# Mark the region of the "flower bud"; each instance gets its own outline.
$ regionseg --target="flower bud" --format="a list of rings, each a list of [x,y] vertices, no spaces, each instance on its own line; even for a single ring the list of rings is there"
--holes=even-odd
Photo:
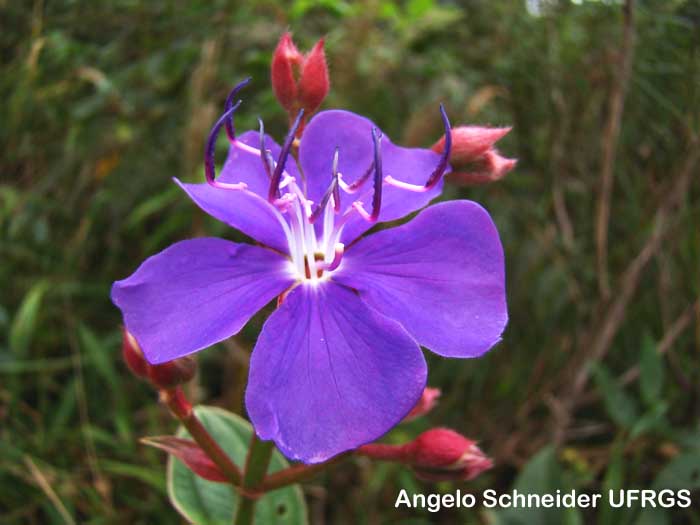
[[[277,99],[284,109],[288,112],[291,119],[295,118],[300,109],[304,109],[304,120],[308,119],[319,107],[329,91],[329,75],[324,50],[324,40],[320,39],[307,55],[302,55],[294,44],[289,32],[283,34],[273,54],[271,66],[271,78],[273,90]]]
[[[195,375],[197,368],[197,364],[194,358],[187,356],[157,365],[150,365],[148,371],[149,378],[156,387],[164,389],[170,389],[190,381]]]
[[[299,99],[301,106],[305,111],[305,115],[310,115],[318,109],[325,98],[329,90],[329,78],[327,65],[324,50],[324,40],[320,39],[305,57],[298,86],[299,90]]]
[[[481,185],[499,180],[515,167],[517,160],[502,157],[493,145],[511,130],[511,127],[495,128],[472,126],[462,126],[452,129],[452,149],[450,157],[450,164],[454,168],[449,180],[465,185]],[[445,135],[432,146],[433,151],[440,153],[444,151]]]
[[[480,162],[476,162],[463,171],[456,171],[450,174],[452,181],[459,184],[469,186],[475,186],[482,185],[497,181],[502,178],[516,166],[517,160],[504,157],[500,155],[496,149],[492,148],[491,150],[487,151]]]
[[[437,388],[426,387],[420,399],[416,405],[403,420],[405,422],[415,419],[428,413],[436,406],[438,398],[441,396],[441,390]]]
[[[510,127],[500,128],[494,128],[475,126],[461,126],[452,129],[452,148],[450,160],[453,165],[461,165],[470,163],[479,160],[495,143],[506,135],[511,129]],[[444,149],[445,137],[444,135],[431,147],[435,152],[442,153]]]
[[[271,66],[271,77],[272,87],[276,97],[282,106],[289,112],[294,111],[297,99],[297,83],[296,78],[303,59],[302,55],[297,49],[292,40],[290,32],[286,32],[282,36],[273,54]]]
[[[478,447],[475,442],[450,429],[444,428],[436,428],[422,433],[412,442],[402,445],[397,445],[374,443],[361,446],[356,450],[356,454],[378,460],[398,462],[411,466],[418,478],[430,481],[466,481],[471,480],[492,467],[494,463]]]
[[[475,442],[450,429],[444,428],[436,428],[423,433],[406,446],[406,455],[416,474],[419,478],[431,481],[458,480],[470,480],[492,467],[493,463],[478,447]]]
[[[122,328],[122,356],[127,366],[134,375],[141,378],[147,378],[149,365],[145,359],[138,343],[132,334],[127,331],[126,328]]]

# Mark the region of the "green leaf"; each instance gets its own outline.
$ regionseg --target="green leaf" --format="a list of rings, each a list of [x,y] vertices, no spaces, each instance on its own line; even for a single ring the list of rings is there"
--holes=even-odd
[[[124,223],[124,227],[128,229],[132,229],[142,225],[143,222],[152,216],[161,212],[179,198],[181,194],[180,190],[173,185],[165,190],[142,202],[129,214]]]
[[[115,353],[106,347],[88,327],[80,323],[78,326],[78,336],[90,364],[94,366],[96,371],[110,388],[117,390],[117,380],[118,374],[115,365]]]
[[[614,508],[608,503],[608,494],[612,491],[618,491],[624,488],[625,476],[625,464],[623,452],[624,450],[624,441],[618,440],[612,450],[610,462],[603,481],[602,489],[604,504],[600,506],[600,510],[598,516],[598,523],[601,525],[616,525],[621,522],[627,510]]]
[[[657,476],[652,486],[654,490],[671,489],[673,490],[686,489],[692,490],[700,488],[700,454],[696,452],[687,452],[681,454],[669,462],[661,471]]]
[[[558,461],[554,447],[548,446],[538,452],[525,466],[515,481],[513,488],[521,494],[554,494],[558,490],[565,492],[574,488],[567,481],[565,473]],[[528,508],[509,508],[496,511],[492,516],[494,524],[501,525],[528,525],[532,524],[545,525],[578,525],[583,523],[580,511],[575,508],[559,508],[532,507]]]
[[[605,406],[609,415],[614,422],[622,427],[629,428],[634,424],[638,417],[638,409],[637,404],[633,398],[624,390],[606,368],[596,364],[593,369],[593,373],[595,381],[603,397]]]
[[[662,392],[664,380],[664,362],[657,350],[656,345],[652,338],[646,333],[642,342],[640,366],[640,387],[642,398],[648,406],[653,406],[659,399]]]
[[[630,439],[633,439],[650,431],[659,430],[663,430],[669,427],[665,415],[669,407],[667,401],[658,401],[650,409],[635,422],[630,431]]]
[[[662,508],[645,507],[640,513],[634,525],[670,525],[671,522],[668,511]]]
[[[17,357],[25,355],[27,350],[36,331],[37,321],[42,300],[48,288],[48,283],[45,281],[40,281],[33,286],[25,296],[11,325],[9,336],[9,344],[11,349]]]
[[[136,479],[152,487],[160,492],[165,493],[165,485],[162,478],[158,472],[149,466],[144,466],[101,458],[100,461],[100,467],[107,473],[117,476]]]
[[[167,478],[168,492],[172,503],[181,515],[194,525],[230,525],[233,521],[239,498],[230,485],[207,481],[193,473],[182,463],[171,456],[168,461]],[[199,406],[194,409],[197,416],[213,437],[239,466],[245,463],[247,449],[253,430],[247,421],[234,414],[215,407]],[[270,492],[257,501],[255,523],[261,525],[272,523],[294,525],[308,523],[306,504],[299,485],[294,485]],[[274,451],[270,466],[270,473],[290,466],[279,452]],[[188,433],[181,427],[176,434],[180,437],[188,437]]]

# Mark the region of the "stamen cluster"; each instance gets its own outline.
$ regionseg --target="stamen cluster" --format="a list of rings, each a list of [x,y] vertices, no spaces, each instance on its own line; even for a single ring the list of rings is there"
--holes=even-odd
[[[242,101],[232,102],[239,91],[249,83],[250,79],[246,79],[233,89],[226,100],[224,113],[212,128],[206,145],[205,156],[205,173],[207,181],[211,186],[221,189],[248,191],[245,183],[225,183],[217,180],[214,155],[216,140],[220,131],[224,126],[231,145],[258,156],[270,181],[267,200],[273,207],[287,240],[292,269],[299,280],[314,282],[327,279],[328,275],[340,265],[345,247],[340,240],[344,226],[353,213],[359,214],[364,220],[373,223],[377,221],[381,211],[383,186],[388,185],[412,192],[424,192],[432,189],[441,179],[448,167],[451,148],[450,124],[442,104],[440,110],[445,130],[446,141],[438,164],[423,185],[404,182],[390,175],[384,176],[382,166],[381,132],[372,127],[373,160],[362,176],[351,183],[346,183],[338,169],[340,147],[336,146],[333,162],[331,182],[320,202],[315,203],[307,197],[302,188],[304,181],[298,181],[285,170],[296,135],[304,118],[304,109],[300,110],[287,135],[277,159],[273,158],[271,151],[266,148],[263,122],[259,118],[260,145],[258,150],[236,139],[233,117]],[[347,195],[359,194],[350,207],[341,213],[341,190]],[[365,210],[364,201],[371,194],[371,211]],[[370,177],[374,181],[371,188],[366,187]]]

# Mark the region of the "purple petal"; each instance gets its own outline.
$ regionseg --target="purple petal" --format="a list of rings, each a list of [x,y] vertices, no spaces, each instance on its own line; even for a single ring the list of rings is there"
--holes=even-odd
[[[505,290],[504,256],[497,230],[487,212],[479,205],[470,201],[453,201],[432,205],[404,226],[378,232],[360,241],[347,251],[339,268],[332,276],[333,280],[358,290],[362,299],[385,315],[399,321],[420,344],[445,357],[475,357],[481,355],[498,342],[508,319]]]
[[[288,251],[288,244],[274,209],[267,201],[269,180],[259,156],[237,147],[231,145],[227,159],[221,172],[217,179],[228,183],[245,182],[248,186],[248,191],[221,190],[206,184],[196,184],[184,183],[175,178],[175,181],[201,209],[210,215],[266,245],[285,253]],[[259,133],[252,131],[248,131],[236,137],[240,141],[255,148],[259,148]],[[280,151],[279,145],[266,135],[266,145],[275,159]],[[286,171],[294,177],[298,177],[298,172],[292,158],[287,164]]]
[[[322,462],[337,454],[375,440],[392,428],[415,406],[425,385],[427,372],[424,358],[417,344],[400,325],[367,307],[352,291],[331,282],[315,286],[302,284],[292,291],[281,306],[266,322],[252,355],[246,401],[248,413],[259,437],[266,440],[272,439],[287,457],[309,463]]]
[[[318,203],[332,180],[332,163],[335,147],[339,147],[339,170],[345,182],[349,184],[361,178],[373,162],[372,128],[377,126],[369,120],[353,113],[341,110],[332,110],[319,113],[311,121],[304,132],[299,149],[299,160],[307,180],[307,196]],[[384,135],[381,148],[384,177],[390,175],[405,182],[421,185],[426,182],[438,163],[440,156],[431,150],[416,148],[405,148],[396,146]],[[430,190],[421,194],[386,185],[383,186],[382,206],[378,222],[397,220],[425,206],[442,192],[442,181]],[[348,209],[355,200],[362,200],[368,210],[371,206],[372,194],[372,177],[354,194],[341,193],[342,212]],[[355,213],[345,227],[341,241],[347,244],[373,226]]]
[[[251,192],[230,190],[215,188],[207,184],[189,184],[173,179],[203,211],[267,246],[288,254],[288,244],[281,225],[273,207],[268,201]]]
[[[179,242],[149,258],[128,278],[114,283],[111,295],[112,301],[121,309],[127,330],[134,335],[149,362],[155,365],[201,350],[237,333],[256,312],[292,284],[294,279],[289,270],[289,261],[271,250],[214,238],[200,238]]]
[[[245,182],[250,190],[266,199],[268,194],[270,180],[265,171],[259,155],[250,153],[240,148],[231,146],[226,160],[218,178],[223,182],[232,183]],[[256,149],[260,149],[260,137],[258,131],[248,131],[236,136],[236,140]],[[265,134],[265,148],[270,150],[274,160],[278,159],[281,149],[280,145],[270,136]],[[285,166],[285,172],[299,180],[299,174],[294,160],[290,157]]]

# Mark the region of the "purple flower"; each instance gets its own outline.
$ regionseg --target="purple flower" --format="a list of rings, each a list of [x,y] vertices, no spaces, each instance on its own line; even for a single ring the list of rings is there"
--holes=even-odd
[[[138,341],[149,363],[161,363],[201,350],[237,333],[258,310],[282,294],[281,306],[266,320],[251,359],[245,406],[260,439],[273,440],[287,457],[313,464],[377,439],[403,419],[419,400],[426,383],[427,368],[420,345],[444,357],[477,357],[498,342],[507,321],[503,252],[495,226],[485,209],[470,201],[443,202],[426,208],[408,223],[360,238],[375,223],[396,220],[422,208],[441,193],[444,173],[448,170],[449,140],[442,155],[426,149],[408,149],[393,144],[366,118],[341,110],[323,111],[310,121],[299,144],[298,163],[289,154],[297,127],[293,126],[282,148],[260,130],[235,136],[232,119],[234,91],[226,103],[226,112],[213,128],[207,147],[207,184],[177,183],[204,211],[255,239],[257,246],[213,238],[184,240],[147,259],[129,278],[114,283],[111,300],[121,309],[127,329]],[[214,175],[213,150],[217,133],[225,125],[232,145],[219,179]],[[447,132],[450,123],[441,109]]]

